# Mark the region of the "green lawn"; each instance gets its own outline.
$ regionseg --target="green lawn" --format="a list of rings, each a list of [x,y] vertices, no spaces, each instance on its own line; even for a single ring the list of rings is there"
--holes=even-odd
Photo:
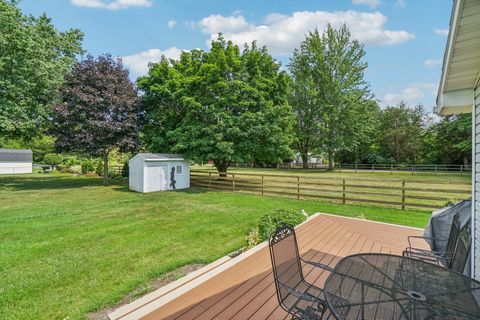
[[[404,211],[374,207],[347,205],[230,193],[207,191],[203,189],[145,194],[130,192],[125,185],[118,183],[105,188],[99,178],[75,177],[68,175],[40,175],[0,176],[0,319],[83,319],[88,312],[114,305],[128,293],[167,272],[188,264],[210,262],[244,245],[244,236],[266,210],[278,207],[304,209],[311,214],[318,211],[393,223],[422,227],[428,219],[428,213],[416,211]]]

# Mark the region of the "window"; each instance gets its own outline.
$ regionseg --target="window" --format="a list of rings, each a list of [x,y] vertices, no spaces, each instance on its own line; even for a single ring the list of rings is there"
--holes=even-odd
[[[176,168],[176,174],[178,175],[182,175],[183,173],[183,166],[181,165],[177,165]]]

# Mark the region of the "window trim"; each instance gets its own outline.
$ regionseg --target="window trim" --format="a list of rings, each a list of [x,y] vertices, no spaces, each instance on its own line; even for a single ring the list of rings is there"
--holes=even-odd
[[[175,174],[180,176],[183,175],[183,170],[184,172],[183,167],[184,167],[183,164],[175,164]],[[178,172],[178,167],[182,168],[181,169],[181,173]]]

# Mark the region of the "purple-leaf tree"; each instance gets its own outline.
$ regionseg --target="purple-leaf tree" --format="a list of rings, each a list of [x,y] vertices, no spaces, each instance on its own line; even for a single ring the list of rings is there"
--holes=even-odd
[[[56,138],[56,146],[60,151],[69,152],[77,152],[95,156],[102,157],[104,162],[103,178],[104,185],[108,184],[108,155],[115,147],[124,152],[135,150],[139,144],[139,125],[141,113],[139,106],[137,92],[134,84],[129,80],[128,71],[124,68],[120,59],[114,59],[107,53],[96,58],[89,55],[86,59],[75,63],[70,73],[66,75],[64,85],[61,89],[61,102],[53,107],[53,126],[52,131]]]

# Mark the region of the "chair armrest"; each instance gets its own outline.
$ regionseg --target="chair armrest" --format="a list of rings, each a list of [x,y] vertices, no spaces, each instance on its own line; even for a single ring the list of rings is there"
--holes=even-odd
[[[448,239],[443,239],[431,237],[417,236],[408,236],[407,239],[409,244],[409,248],[412,248],[412,244],[411,239],[420,239],[424,240],[441,241],[448,241]]]
[[[305,260],[302,258],[300,258],[301,261],[307,264],[309,264],[315,267],[321,268],[329,271],[332,272],[333,270],[330,266],[317,262],[309,261]]]

